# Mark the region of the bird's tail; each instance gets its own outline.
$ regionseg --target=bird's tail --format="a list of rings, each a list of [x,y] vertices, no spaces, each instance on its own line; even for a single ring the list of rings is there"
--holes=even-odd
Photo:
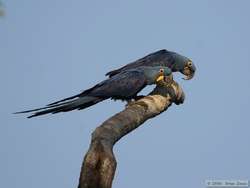
[[[104,100],[104,99],[96,97],[90,96],[84,96],[82,97],[74,96],[50,104],[45,107],[41,108],[34,109],[25,111],[16,112],[13,114],[28,113],[33,112],[31,113],[34,113],[26,118],[30,118],[47,114],[51,113],[53,114],[61,112],[65,112],[77,109],[80,110],[88,107],[100,102]],[[79,98],[74,98],[77,97]]]

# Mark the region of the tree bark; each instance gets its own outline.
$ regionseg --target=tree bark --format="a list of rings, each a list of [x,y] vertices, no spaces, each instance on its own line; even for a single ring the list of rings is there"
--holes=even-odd
[[[98,127],[95,130],[92,134],[92,137],[90,147],[84,158],[82,166],[80,175],[78,188],[111,188],[116,168],[116,161],[115,157],[113,153],[113,147],[116,142],[124,136],[132,131],[137,128],[147,120],[156,116],[163,112],[173,103],[180,104],[184,102],[185,95],[180,86],[176,82],[172,80],[170,83],[165,81],[160,83],[156,87],[149,95],[128,104],[124,110],[118,113],[107,120]]]

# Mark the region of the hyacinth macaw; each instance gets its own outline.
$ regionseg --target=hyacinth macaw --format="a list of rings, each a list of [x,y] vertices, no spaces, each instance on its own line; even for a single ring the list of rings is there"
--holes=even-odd
[[[168,67],[158,66],[152,67],[144,66],[140,66],[140,67],[129,69],[116,74],[109,78],[97,84],[93,87],[84,91],[79,94],[63,99],[47,105],[46,107],[29,110],[25,111],[17,112],[14,114],[25,113],[34,113],[27,117],[29,118],[46,114],[51,113],[53,114],[61,112],[65,112],[77,109],[80,110],[91,106],[104,100],[111,98],[111,99],[130,100],[137,97],[137,93],[139,93],[145,86],[155,84],[160,81],[167,77],[172,76],[172,71]]]
[[[175,52],[170,51],[163,49],[150,54],[144,57],[126,65],[118,69],[111,71],[106,74],[107,76],[111,77],[123,71],[124,71],[142,66],[148,66],[152,67],[159,66],[169,67],[170,68],[172,72],[180,72],[186,76],[184,79],[189,80],[193,78],[196,70],[196,68],[192,61],[188,58]]]

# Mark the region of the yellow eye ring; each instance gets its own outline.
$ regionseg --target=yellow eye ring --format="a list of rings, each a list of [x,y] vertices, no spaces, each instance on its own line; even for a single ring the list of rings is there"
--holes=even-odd
[[[192,66],[192,62],[190,60],[187,64],[187,66],[191,67]]]
[[[160,69],[159,72],[162,73],[164,72],[164,69]]]

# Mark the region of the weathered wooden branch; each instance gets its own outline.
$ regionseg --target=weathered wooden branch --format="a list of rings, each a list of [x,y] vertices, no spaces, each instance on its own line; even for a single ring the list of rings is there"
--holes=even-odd
[[[92,138],[90,147],[88,151],[85,156],[82,166],[80,175],[78,188],[111,188],[115,172],[116,166],[116,161],[115,157],[113,153],[113,147],[116,142],[124,136],[138,127],[142,124],[147,120],[156,116],[165,111],[173,102],[177,104],[183,103],[185,97],[184,93],[181,88],[177,83],[172,80],[171,83],[163,82],[156,86],[156,87],[149,95],[128,104],[125,109],[107,120],[92,133]]]

